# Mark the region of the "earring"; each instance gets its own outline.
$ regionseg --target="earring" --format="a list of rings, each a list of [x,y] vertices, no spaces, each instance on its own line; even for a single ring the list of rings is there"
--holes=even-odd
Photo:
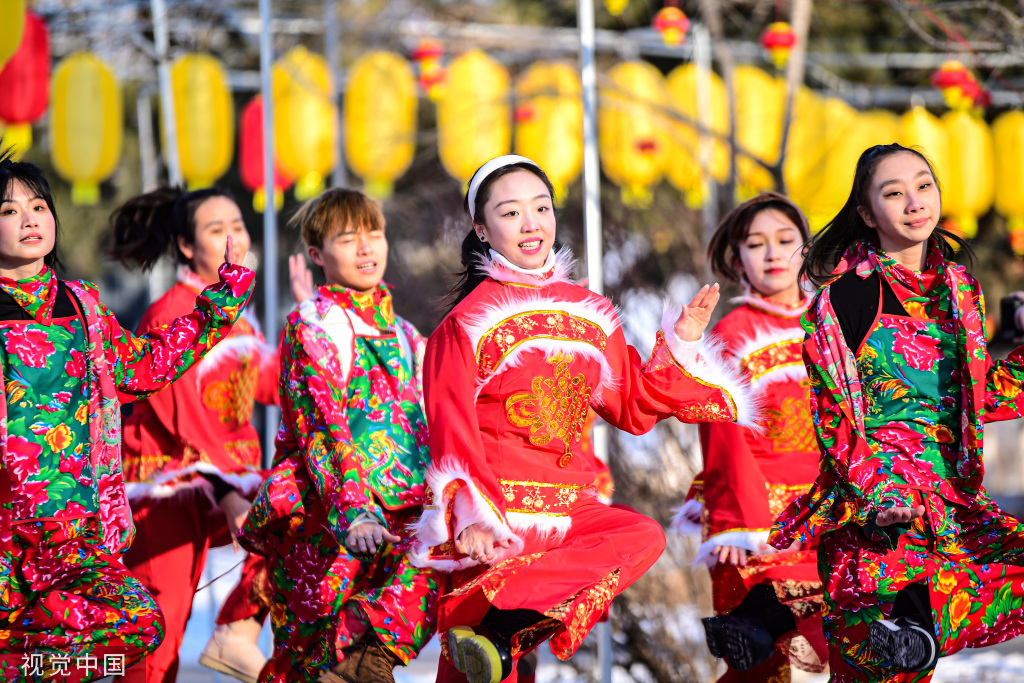
[[[481,242],[485,242],[487,241],[485,237],[482,233],[478,233],[478,238]]]

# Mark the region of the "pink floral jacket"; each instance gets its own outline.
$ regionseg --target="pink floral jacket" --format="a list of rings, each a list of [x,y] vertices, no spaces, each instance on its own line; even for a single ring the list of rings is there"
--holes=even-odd
[[[95,285],[82,281],[65,283],[81,304],[88,342],[84,355],[69,349],[68,365],[84,363],[88,387],[88,420],[90,436],[90,457],[99,508],[99,523],[105,547],[114,554],[126,551],[135,535],[121,471],[121,404],[147,396],[174,381],[198,361],[226,335],[250,298],[255,281],[254,272],[241,266],[224,264],[220,269],[220,282],[209,287],[198,296],[192,313],[142,336],[135,336],[121,327],[115,317],[99,300]],[[17,454],[8,450],[7,415],[7,395],[0,403],[0,604],[8,604],[8,582],[13,564],[12,503],[11,479],[8,468]]]

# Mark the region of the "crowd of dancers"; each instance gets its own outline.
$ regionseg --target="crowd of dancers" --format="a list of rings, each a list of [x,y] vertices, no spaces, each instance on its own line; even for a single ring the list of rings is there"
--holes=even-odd
[[[113,213],[107,243],[112,259],[145,270],[167,255],[178,262],[177,283],[148,309],[135,333],[122,329],[89,282],[59,279],[58,222],[49,183],[37,166],[0,155],[0,348],[5,397],[0,405],[0,675],[5,681],[87,681],[114,674],[128,681],[173,682],[190,607],[210,548],[235,542],[249,552],[200,663],[246,682],[390,683],[436,632],[441,640],[438,682],[496,683],[534,678],[531,652],[546,640],[557,658],[571,658],[616,597],[653,566],[666,546],[661,524],[602,496],[606,474],[588,446],[587,431],[594,418],[636,434],[669,417],[699,425],[703,466],[669,532],[701,535],[698,560],[710,568],[715,616],[703,620],[709,651],[729,664],[721,681],[788,682],[791,668],[831,672],[832,681],[927,681],[941,655],[1007,640],[1024,631],[1024,525],[998,508],[982,486],[983,425],[1024,414],[1024,349],[994,363],[986,350],[983,296],[975,279],[952,258],[970,247],[939,227],[942,193],[923,153],[896,144],[873,147],[860,156],[849,201],[814,238],[800,209],[781,194],[767,193],[738,206],[719,224],[707,251],[716,275],[746,288],[736,307],[708,331],[720,286],[703,286],[687,305],[666,311],[647,360],[626,343],[614,305],[571,280],[573,256],[557,242],[553,186],[537,163],[513,154],[487,161],[472,177],[464,202],[471,226],[462,244],[462,270],[446,298],[447,314],[428,340],[399,315],[383,278],[389,257],[384,217],[377,202],[354,190],[333,188],[303,205],[291,220],[326,283],[316,287],[302,254],[289,259],[294,306],[276,346],[246,310],[256,277],[242,262],[250,241],[237,204],[226,191],[160,189],[131,199]],[[271,466],[265,471],[251,417],[255,402],[281,405],[281,420]],[[275,644],[268,660],[256,644],[268,616]],[[122,425],[122,404],[135,406]]]

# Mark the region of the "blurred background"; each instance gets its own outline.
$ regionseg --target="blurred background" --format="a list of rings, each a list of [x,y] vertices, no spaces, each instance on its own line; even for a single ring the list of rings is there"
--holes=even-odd
[[[288,311],[286,256],[302,251],[301,240],[285,223],[300,202],[332,184],[359,188],[382,200],[392,252],[386,278],[394,290],[397,310],[429,335],[443,315],[438,303],[459,268],[458,247],[470,225],[461,208],[464,185],[482,161],[512,151],[535,158],[556,183],[560,240],[585,261],[579,2],[560,0],[265,0],[272,21],[263,23],[257,0],[0,0],[0,135],[25,159],[43,165],[55,189],[66,277],[94,280],[124,326],[134,327],[148,303],[170,287],[174,267],[163,263],[152,273],[129,272],[105,258],[102,237],[111,211],[130,196],[169,182],[230,188],[243,210],[263,278],[268,250],[277,265],[277,322]],[[998,330],[998,299],[1024,285],[1024,0],[597,0],[595,8],[603,286],[623,313],[626,337],[644,353],[650,352],[665,296],[684,300],[710,277],[703,257],[706,237],[729,207],[768,188],[789,193],[819,230],[847,198],[856,159],[867,146],[895,141],[922,147],[933,161],[942,186],[946,225],[970,238],[976,257],[971,267],[988,296],[991,335]],[[691,567],[694,545],[672,536],[667,552],[652,571],[616,602],[612,620],[614,681],[712,681],[716,665],[705,650],[698,617],[711,613],[707,573]],[[695,428],[669,421],[644,438],[613,434],[607,451],[618,500],[666,523],[701,463]],[[1015,422],[991,427],[986,433],[989,489],[1012,511],[1024,510],[1024,438]],[[1010,646],[941,662],[936,681],[1024,680],[1024,658]],[[276,197],[264,197],[260,36],[269,36]],[[198,595],[182,665],[192,664],[211,629],[217,589],[232,582],[226,577]],[[567,665],[542,656],[540,680],[588,680],[597,675],[596,648],[592,642]],[[404,680],[433,680],[433,645]],[[233,567],[231,550],[212,555],[207,581]],[[275,206],[276,239],[267,245],[263,212]],[[212,681],[214,676],[189,667],[179,680]],[[261,283],[254,306],[265,317],[265,291]],[[992,349],[1004,355],[1012,346],[1005,341]]]

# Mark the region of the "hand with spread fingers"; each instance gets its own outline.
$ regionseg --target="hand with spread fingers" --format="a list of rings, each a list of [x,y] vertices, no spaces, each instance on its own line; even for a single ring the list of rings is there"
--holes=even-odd
[[[679,317],[674,326],[674,330],[677,336],[684,341],[696,341],[700,339],[711,320],[711,316],[720,298],[720,290],[719,283],[710,286],[705,285],[698,291],[689,304],[683,306]]]

